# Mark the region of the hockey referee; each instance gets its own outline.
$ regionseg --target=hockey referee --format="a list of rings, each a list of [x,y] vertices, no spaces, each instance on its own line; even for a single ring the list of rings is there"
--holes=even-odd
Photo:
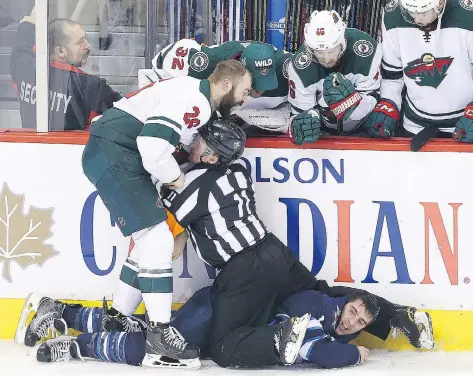
[[[306,317],[293,319],[277,326],[266,326],[274,316],[277,303],[294,292],[311,289],[324,292],[333,297],[349,294],[355,289],[341,286],[329,288],[325,281],[318,281],[311,273],[277,237],[270,233],[257,214],[253,185],[249,172],[243,164],[233,163],[242,155],[246,138],[244,132],[228,120],[217,120],[200,129],[198,137],[191,143],[189,161],[196,165],[186,173],[184,188],[163,191],[163,204],[173,214],[180,225],[188,230],[181,235],[188,234],[199,257],[207,264],[221,270],[211,288],[213,319],[208,350],[213,361],[224,367],[255,367],[280,363],[288,365],[295,361],[307,326]],[[396,305],[378,297],[380,309],[378,317],[366,331],[386,341],[392,327],[400,329],[414,346],[421,347],[420,338],[421,333],[413,317],[421,316],[430,322],[429,315],[415,312],[415,308]]]

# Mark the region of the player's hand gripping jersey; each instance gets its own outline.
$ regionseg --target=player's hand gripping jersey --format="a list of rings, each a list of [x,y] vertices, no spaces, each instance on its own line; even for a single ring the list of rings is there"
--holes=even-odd
[[[466,134],[473,122],[473,112],[467,107],[473,99],[473,2],[466,0],[447,0],[443,11],[439,9],[439,16],[434,22],[425,27],[421,27],[407,21],[406,13],[398,2],[394,0],[386,5],[382,24],[383,50],[381,97],[390,101],[399,110],[404,109],[403,127],[409,132],[424,136],[420,146],[431,137],[435,137],[438,131],[453,132],[457,125],[456,133]],[[404,84],[407,89],[407,94],[404,99],[401,94]],[[423,135],[418,134],[424,129]]]
[[[325,67],[317,60],[312,49],[308,46],[307,42],[298,50],[288,70],[289,74],[289,98],[292,114],[295,115],[314,108],[320,111],[323,129],[331,134],[350,134],[357,130],[360,124],[373,109],[376,103],[380,84],[380,75],[379,70],[382,52],[376,41],[367,34],[355,29],[346,29],[341,26],[337,28],[344,31],[345,38],[339,43],[346,49],[332,67]],[[331,32],[325,28],[333,28],[343,21],[336,19],[338,15],[334,12],[325,12],[325,18],[329,13],[333,20],[321,24],[316,28],[306,29],[306,32],[317,33],[319,38]],[[314,13],[311,18],[311,24],[314,17]],[[329,23],[335,21],[335,26]]]

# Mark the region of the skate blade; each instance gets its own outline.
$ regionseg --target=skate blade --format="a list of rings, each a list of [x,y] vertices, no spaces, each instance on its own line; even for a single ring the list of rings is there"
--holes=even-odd
[[[422,349],[433,350],[435,344],[434,337],[433,328],[431,318],[429,314],[425,312],[417,312],[414,320],[418,328],[420,325],[421,329],[419,340]]]
[[[23,345],[27,328],[28,326],[27,322],[30,315],[33,311],[36,313],[40,301],[43,296],[39,294],[35,293],[30,293],[26,299],[17,327],[14,340],[18,344]]]
[[[290,365],[294,364],[297,359],[301,347],[310,321],[311,315],[308,313],[303,316],[296,319],[293,325],[293,329],[294,333],[297,337],[296,341],[287,344],[285,350],[285,361],[286,361],[285,365]]]
[[[169,368],[187,370],[197,370],[201,367],[201,363],[199,358],[191,359],[186,359],[176,360],[165,356],[153,354],[146,354],[142,362],[142,366],[157,368]]]

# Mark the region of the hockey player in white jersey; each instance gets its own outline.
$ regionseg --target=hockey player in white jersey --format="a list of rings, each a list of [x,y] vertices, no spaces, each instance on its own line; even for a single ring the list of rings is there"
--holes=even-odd
[[[174,247],[174,239],[166,220],[167,216],[155,186],[156,180],[178,190],[183,187],[185,178],[172,154],[180,142],[188,146],[200,127],[207,123],[217,109],[227,115],[233,106],[243,103],[251,90],[251,75],[239,62],[227,61],[218,64],[215,70],[208,79],[201,80],[189,77],[180,77],[152,84],[118,101],[90,126],[90,138],[84,150],[82,161],[84,173],[94,185],[107,208],[113,216],[123,235],[132,237],[135,246],[122,269],[112,308],[104,317],[103,330],[111,330],[117,327],[127,327],[130,317],[143,299],[149,316],[149,324],[147,330],[146,353],[142,364],[153,367],[196,368],[200,366],[199,349],[187,345],[180,334],[170,326],[173,281],[172,276],[172,254]]]
[[[382,25],[382,46],[383,50],[382,71],[381,98],[373,112],[365,123],[365,130],[373,137],[389,138],[394,135],[397,121],[402,120],[401,136],[412,137],[411,149],[416,152],[432,137],[451,137],[462,142],[473,142],[473,2],[468,0],[393,0],[386,5]],[[402,96],[404,86],[407,94]],[[403,116],[400,120],[401,107],[403,111]]]
[[[367,34],[355,29],[348,29],[338,13],[334,11],[314,11],[304,30],[305,41],[295,56],[289,68],[289,101],[292,107],[292,115],[299,115],[292,122],[290,135],[296,144],[316,141],[322,131],[329,134],[341,134],[348,135],[358,133],[361,124],[375,107],[380,83],[380,67],[382,52],[376,41]],[[303,111],[309,111],[301,118]]]

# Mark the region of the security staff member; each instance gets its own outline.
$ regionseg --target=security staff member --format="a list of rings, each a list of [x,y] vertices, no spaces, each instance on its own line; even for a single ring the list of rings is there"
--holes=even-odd
[[[105,80],[93,75],[89,75],[78,68],[86,64],[90,51],[90,45],[86,38],[83,28],[77,23],[68,19],[57,19],[50,22],[48,30],[50,60],[49,83],[49,130],[82,130],[87,129],[92,119],[96,116],[112,106],[121,96],[106,84]],[[23,18],[18,27],[10,59],[10,73],[20,101],[20,110],[23,128],[36,128],[36,93],[35,18],[34,8],[31,15]]]

